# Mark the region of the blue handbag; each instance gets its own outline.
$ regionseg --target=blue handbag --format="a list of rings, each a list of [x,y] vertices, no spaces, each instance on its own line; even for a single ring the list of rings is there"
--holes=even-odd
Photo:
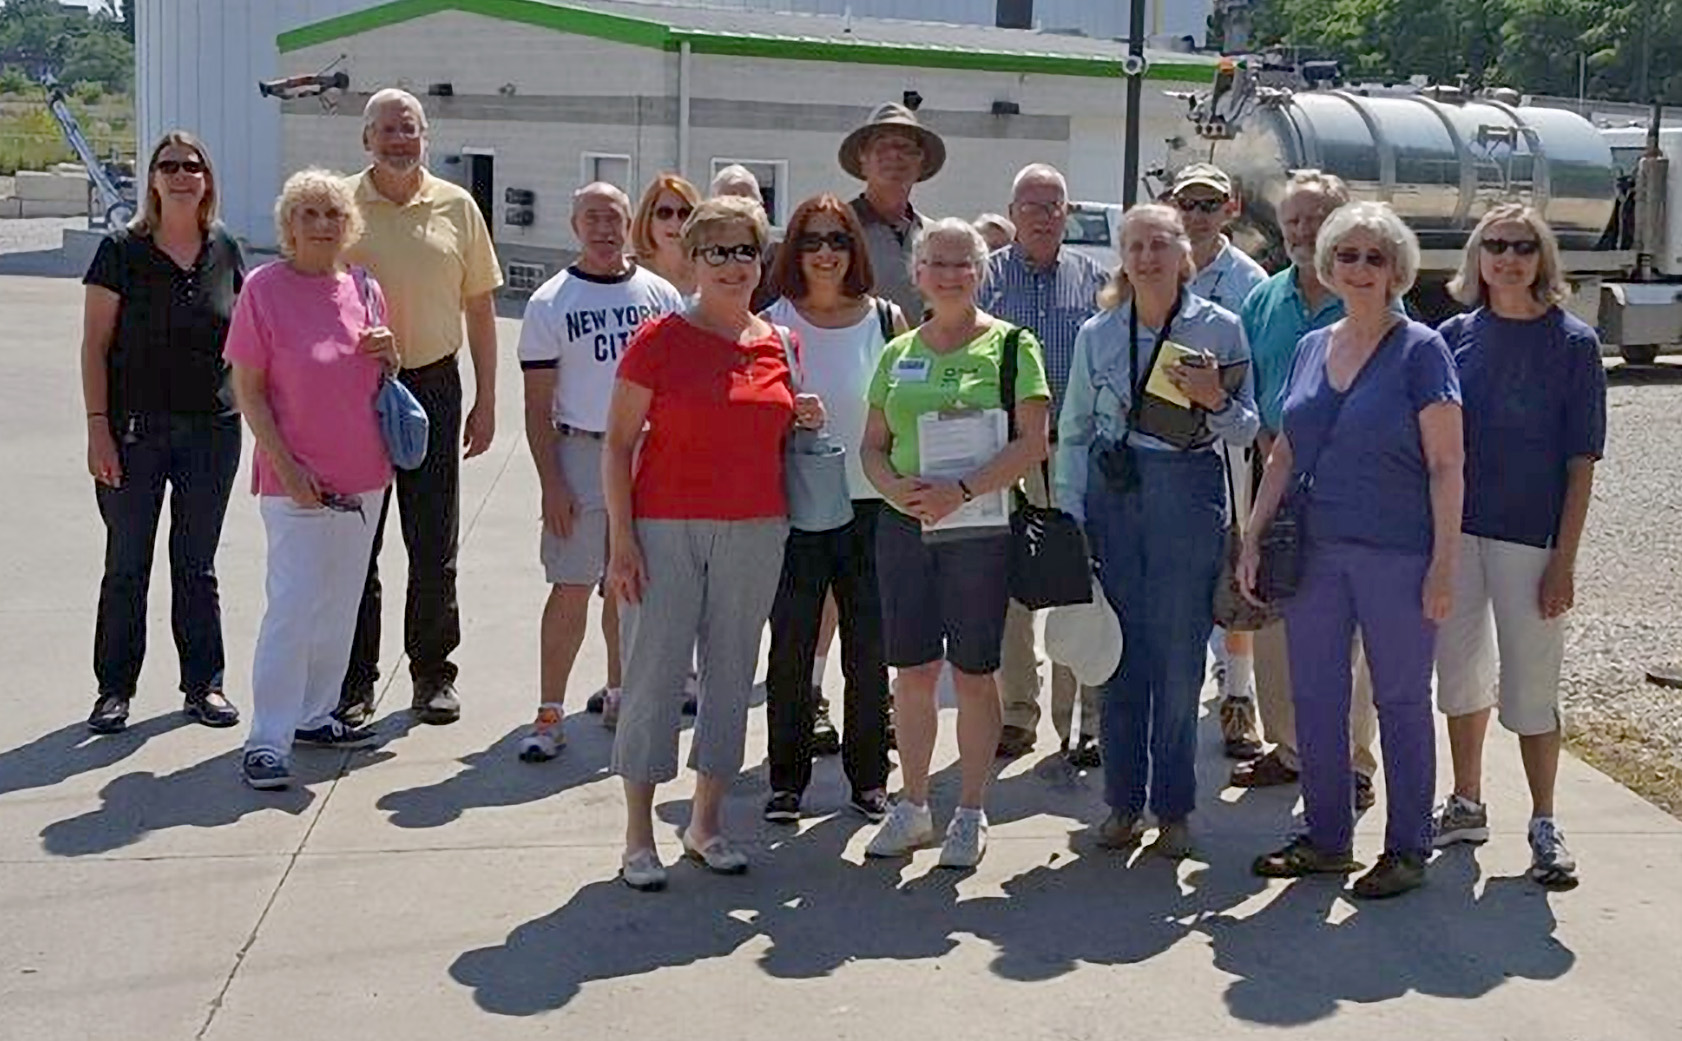
[[[426,458],[429,436],[429,419],[422,405],[408,388],[389,373],[383,373],[374,402],[380,429],[391,463],[399,469],[410,470],[418,468]],[[370,326],[383,325],[378,299],[374,294],[365,270],[357,266],[350,271],[361,294]]]

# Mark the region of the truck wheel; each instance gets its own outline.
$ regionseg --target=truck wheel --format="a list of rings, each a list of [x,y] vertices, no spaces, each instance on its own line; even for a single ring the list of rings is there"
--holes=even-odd
[[[1621,355],[1628,364],[1643,366],[1653,365],[1657,360],[1659,349],[1656,345],[1632,345],[1621,348]]]

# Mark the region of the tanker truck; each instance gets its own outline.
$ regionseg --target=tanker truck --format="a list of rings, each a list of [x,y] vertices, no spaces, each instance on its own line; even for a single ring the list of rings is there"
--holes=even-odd
[[[1646,127],[1600,128],[1575,111],[1526,103],[1511,89],[1472,93],[1455,86],[1333,87],[1331,75],[1304,77],[1299,69],[1285,77],[1261,61],[1225,59],[1210,90],[1175,94],[1187,103],[1190,133],[1170,141],[1164,177],[1191,161],[1215,162],[1233,176],[1243,196],[1243,215],[1233,229],[1235,241],[1272,267],[1284,262],[1276,212],[1291,172],[1312,167],[1341,176],[1357,199],[1388,202],[1418,235],[1422,251],[1420,279],[1407,304],[1420,320],[1442,319],[1459,308],[1446,291],[1473,226],[1494,205],[1517,200],[1542,212],[1559,239],[1572,296],[1567,306],[1599,330],[1607,354],[1650,365],[1659,354],[1682,351],[1682,200],[1682,161],[1682,129],[1661,129],[1657,107]]]

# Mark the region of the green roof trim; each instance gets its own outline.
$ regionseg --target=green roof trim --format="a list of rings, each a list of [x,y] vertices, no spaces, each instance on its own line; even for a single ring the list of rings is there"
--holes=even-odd
[[[629,45],[671,51],[686,42],[696,54],[835,62],[906,67],[1122,79],[1120,59],[1107,56],[977,50],[805,37],[722,33],[671,26],[663,22],[532,0],[392,0],[388,3],[289,30],[276,39],[282,54],[446,11],[457,11]],[[1201,83],[1213,76],[1214,63],[1154,62],[1146,73],[1147,79]]]

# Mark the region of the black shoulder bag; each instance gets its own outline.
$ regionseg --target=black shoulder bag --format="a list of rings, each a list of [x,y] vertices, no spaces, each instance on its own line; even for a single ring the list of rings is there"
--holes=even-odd
[[[1010,519],[1011,539],[1008,561],[1008,586],[1011,597],[1031,610],[1092,602],[1092,565],[1083,530],[1071,515],[1055,506],[1041,507],[1029,502],[1019,486],[1013,488],[1013,507]],[[1001,363],[1000,398],[1006,413],[1010,440],[1016,439],[1015,395],[1021,327],[1013,327],[1006,335]],[[1053,491],[1047,462],[1040,464],[1049,497]]]

